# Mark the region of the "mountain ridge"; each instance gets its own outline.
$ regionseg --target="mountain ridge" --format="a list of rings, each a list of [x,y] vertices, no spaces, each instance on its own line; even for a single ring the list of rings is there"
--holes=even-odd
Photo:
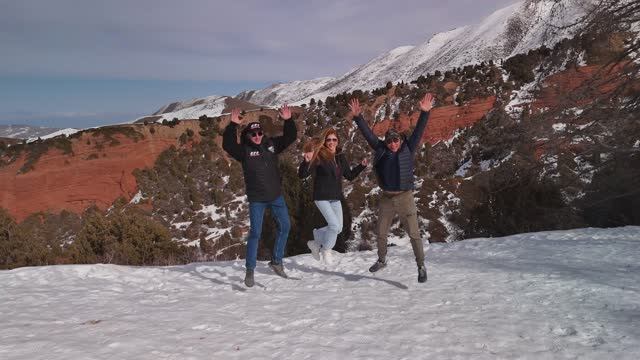
[[[411,82],[421,76],[438,71],[444,72],[459,67],[489,61],[496,61],[537,48],[542,45],[551,47],[560,40],[573,36],[578,28],[561,29],[562,26],[571,23],[584,13],[586,5],[576,0],[565,0],[559,5],[553,0],[524,0],[497,10],[476,24],[464,26],[435,34],[422,44],[399,46],[377,56],[362,65],[356,67],[339,77],[325,77],[274,84],[266,88],[243,91],[233,97],[261,106],[277,107],[284,103],[299,105],[309,103],[311,99],[324,101],[328,97],[358,89],[364,91],[384,87],[386,83]],[[221,113],[201,111],[195,107],[189,113],[192,119],[202,115],[215,116]],[[182,113],[175,113],[178,119],[185,118]],[[177,103],[184,108],[189,101]],[[216,97],[216,95],[200,99]]]

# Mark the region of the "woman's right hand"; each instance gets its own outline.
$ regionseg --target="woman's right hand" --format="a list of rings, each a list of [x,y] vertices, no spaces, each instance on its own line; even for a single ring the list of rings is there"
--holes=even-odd
[[[304,159],[307,162],[311,162],[313,156],[313,152],[305,152],[307,153],[303,153]]]

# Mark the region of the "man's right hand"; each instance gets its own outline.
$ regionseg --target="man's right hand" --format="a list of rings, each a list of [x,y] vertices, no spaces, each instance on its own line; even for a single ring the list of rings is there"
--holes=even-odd
[[[356,117],[361,115],[361,109],[359,101],[357,98],[352,98],[349,104],[349,105],[352,115],[352,117]]]
[[[235,108],[231,110],[231,116],[230,121],[236,124],[240,125],[241,124],[240,115],[241,111],[239,108]]]

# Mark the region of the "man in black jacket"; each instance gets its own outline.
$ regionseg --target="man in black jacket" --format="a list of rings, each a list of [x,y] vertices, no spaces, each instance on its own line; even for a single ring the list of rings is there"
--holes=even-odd
[[[394,217],[397,213],[405,229],[408,232],[418,268],[418,282],[427,282],[423,244],[419,233],[417,209],[413,195],[414,183],[414,157],[426,128],[429,114],[433,106],[434,97],[428,92],[418,104],[421,111],[417,124],[410,138],[405,137],[392,128],[387,131],[384,141],[378,139],[371,130],[362,116],[358,99],[352,99],[349,105],[356,124],[375,153],[374,160],[374,166],[382,192],[379,203],[378,216],[378,236],[377,240],[378,254],[378,260],[368,271],[375,272],[386,266],[387,243],[387,236]]]
[[[258,243],[261,234],[264,211],[270,208],[278,226],[277,237],[273,248],[272,259],[269,265],[276,274],[283,277],[287,277],[282,264],[282,260],[290,228],[290,224],[288,210],[281,191],[281,177],[278,164],[278,155],[296,140],[297,131],[295,123],[291,118],[290,108],[285,104],[280,108],[279,115],[284,121],[284,128],[282,136],[270,138],[266,136],[259,122],[250,122],[243,130],[241,134],[241,142],[237,143],[237,129],[241,123],[239,109],[232,109],[231,114],[231,121],[224,131],[223,138],[223,149],[231,156],[242,164],[247,197],[249,202],[250,222],[250,230],[247,241],[245,286],[252,287],[254,283],[254,270],[256,266]]]

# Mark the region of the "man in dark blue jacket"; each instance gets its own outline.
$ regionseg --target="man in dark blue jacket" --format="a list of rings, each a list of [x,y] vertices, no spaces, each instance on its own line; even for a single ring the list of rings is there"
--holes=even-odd
[[[271,261],[269,265],[277,275],[287,278],[282,264],[282,260],[290,228],[289,212],[281,192],[281,177],[278,164],[278,155],[296,140],[297,131],[295,123],[291,118],[291,111],[286,104],[279,110],[279,115],[284,121],[283,136],[270,138],[266,136],[259,122],[251,122],[242,130],[240,143],[237,142],[237,129],[241,123],[239,109],[232,109],[231,114],[231,121],[224,131],[223,136],[223,149],[242,164],[247,197],[249,202],[250,222],[250,230],[247,240],[245,285],[251,288],[254,284],[254,270],[256,266],[258,243],[261,234],[264,212],[269,207],[278,225],[278,230]]]
[[[394,216],[398,214],[403,225],[409,236],[418,267],[418,282],[427,282],[427,275],[424,260],[424,251],[418,225],[417,209],[413,195],[414,185],[414,157],[420,143],[428,122],[429,112],[432,108],[434,99],[432,94],[427,93],[418,104],[421,111],[416,127],[408,139],[391,127],[386,133],[384,141],[378,139],[369,127],[361,114],[361,109],[358,99],[352,99],[349,105],[355,122],[374,152],[374,166],[382,194],[379,202],[378,217],[378,236],[377,240],[378,254],[378,259],[374,265],[370,267],[369,271],[374,272],[386,267],[387,237]]]

